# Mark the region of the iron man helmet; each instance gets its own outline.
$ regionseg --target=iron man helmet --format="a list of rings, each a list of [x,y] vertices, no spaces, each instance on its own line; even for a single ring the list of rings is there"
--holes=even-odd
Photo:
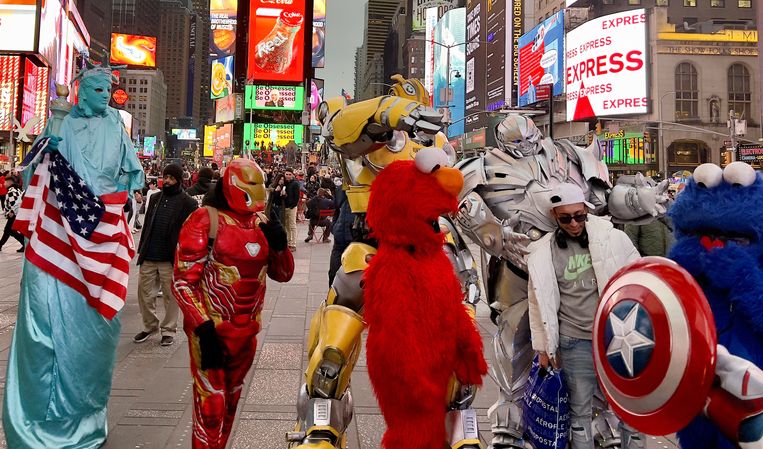
[[[253,161],[246,159],[234,159],[227,167],[224,172],[222,177],[223,187],[223,193],[231,209],[237,213],[246,214],[262,211],[265,209],[267,194],[264,174],[260,167]]]

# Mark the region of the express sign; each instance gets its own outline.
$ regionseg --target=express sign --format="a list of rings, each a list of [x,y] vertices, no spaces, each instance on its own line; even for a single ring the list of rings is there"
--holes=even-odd
[[[587,118],[629,114],[643,114],[648,112],[646,52],[646,26],[647,16],[644,8],[610,15],[589,21],[567,34],[566,58],[567,62],[566,75],[567,121],[582,120]]]

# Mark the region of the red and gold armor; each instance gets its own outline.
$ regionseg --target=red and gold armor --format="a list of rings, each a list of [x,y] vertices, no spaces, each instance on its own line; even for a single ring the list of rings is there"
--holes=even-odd
[[[293,256],[284,246],[278,250],[272,248],[263,226],[267,226],[262,215],[254,212],[265,205],[265,193],[262,172],[253,162],[237,160],[226,169],[223,178],[223,191],[231,210],[219,210],[206,207],[196,210],[188,219],[181,230],[176,256],[173,291],[184,316],[184,329],[188,336],[191,359],[191,370],[194,380],[194,413],[193,448],[224,449],[229,437],[244,379],[254,359],[256,347],[256,336],[260,329],[260,318],[266,287],[265,276],[279,282],[286,282],[291,279],[294,269]],[[201,339],[209,338],[210,332],[217,346],[216,354],[210,354]],[[216,237],[210,235],[214,218],[217,222]],[[211,357],[217,360],[213,367],[205,366]]]

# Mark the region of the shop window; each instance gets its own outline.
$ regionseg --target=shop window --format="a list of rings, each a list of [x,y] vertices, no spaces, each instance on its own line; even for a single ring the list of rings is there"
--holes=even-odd
[[[730,66],[728,70],[728,100],[729,110],[734,110],[738,116],[750,117],[751,113],[751,79],[749,70],[742,64],[737,63]]]
[[[675,121],[695,119],[699,118],[698,109],[698,74],[696,68],[690,63],[684,62],[677,66],[675,72]]]

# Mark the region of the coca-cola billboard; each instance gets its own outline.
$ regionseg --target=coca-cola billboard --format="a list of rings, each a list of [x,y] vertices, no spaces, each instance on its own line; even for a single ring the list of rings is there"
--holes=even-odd
[[[305,0],[250,0],[250,13],[249,34],[251,41],[248,53],[247,78],[253,81],[280,81],[301,82],[304,77],[304,53],[305,11]]]

